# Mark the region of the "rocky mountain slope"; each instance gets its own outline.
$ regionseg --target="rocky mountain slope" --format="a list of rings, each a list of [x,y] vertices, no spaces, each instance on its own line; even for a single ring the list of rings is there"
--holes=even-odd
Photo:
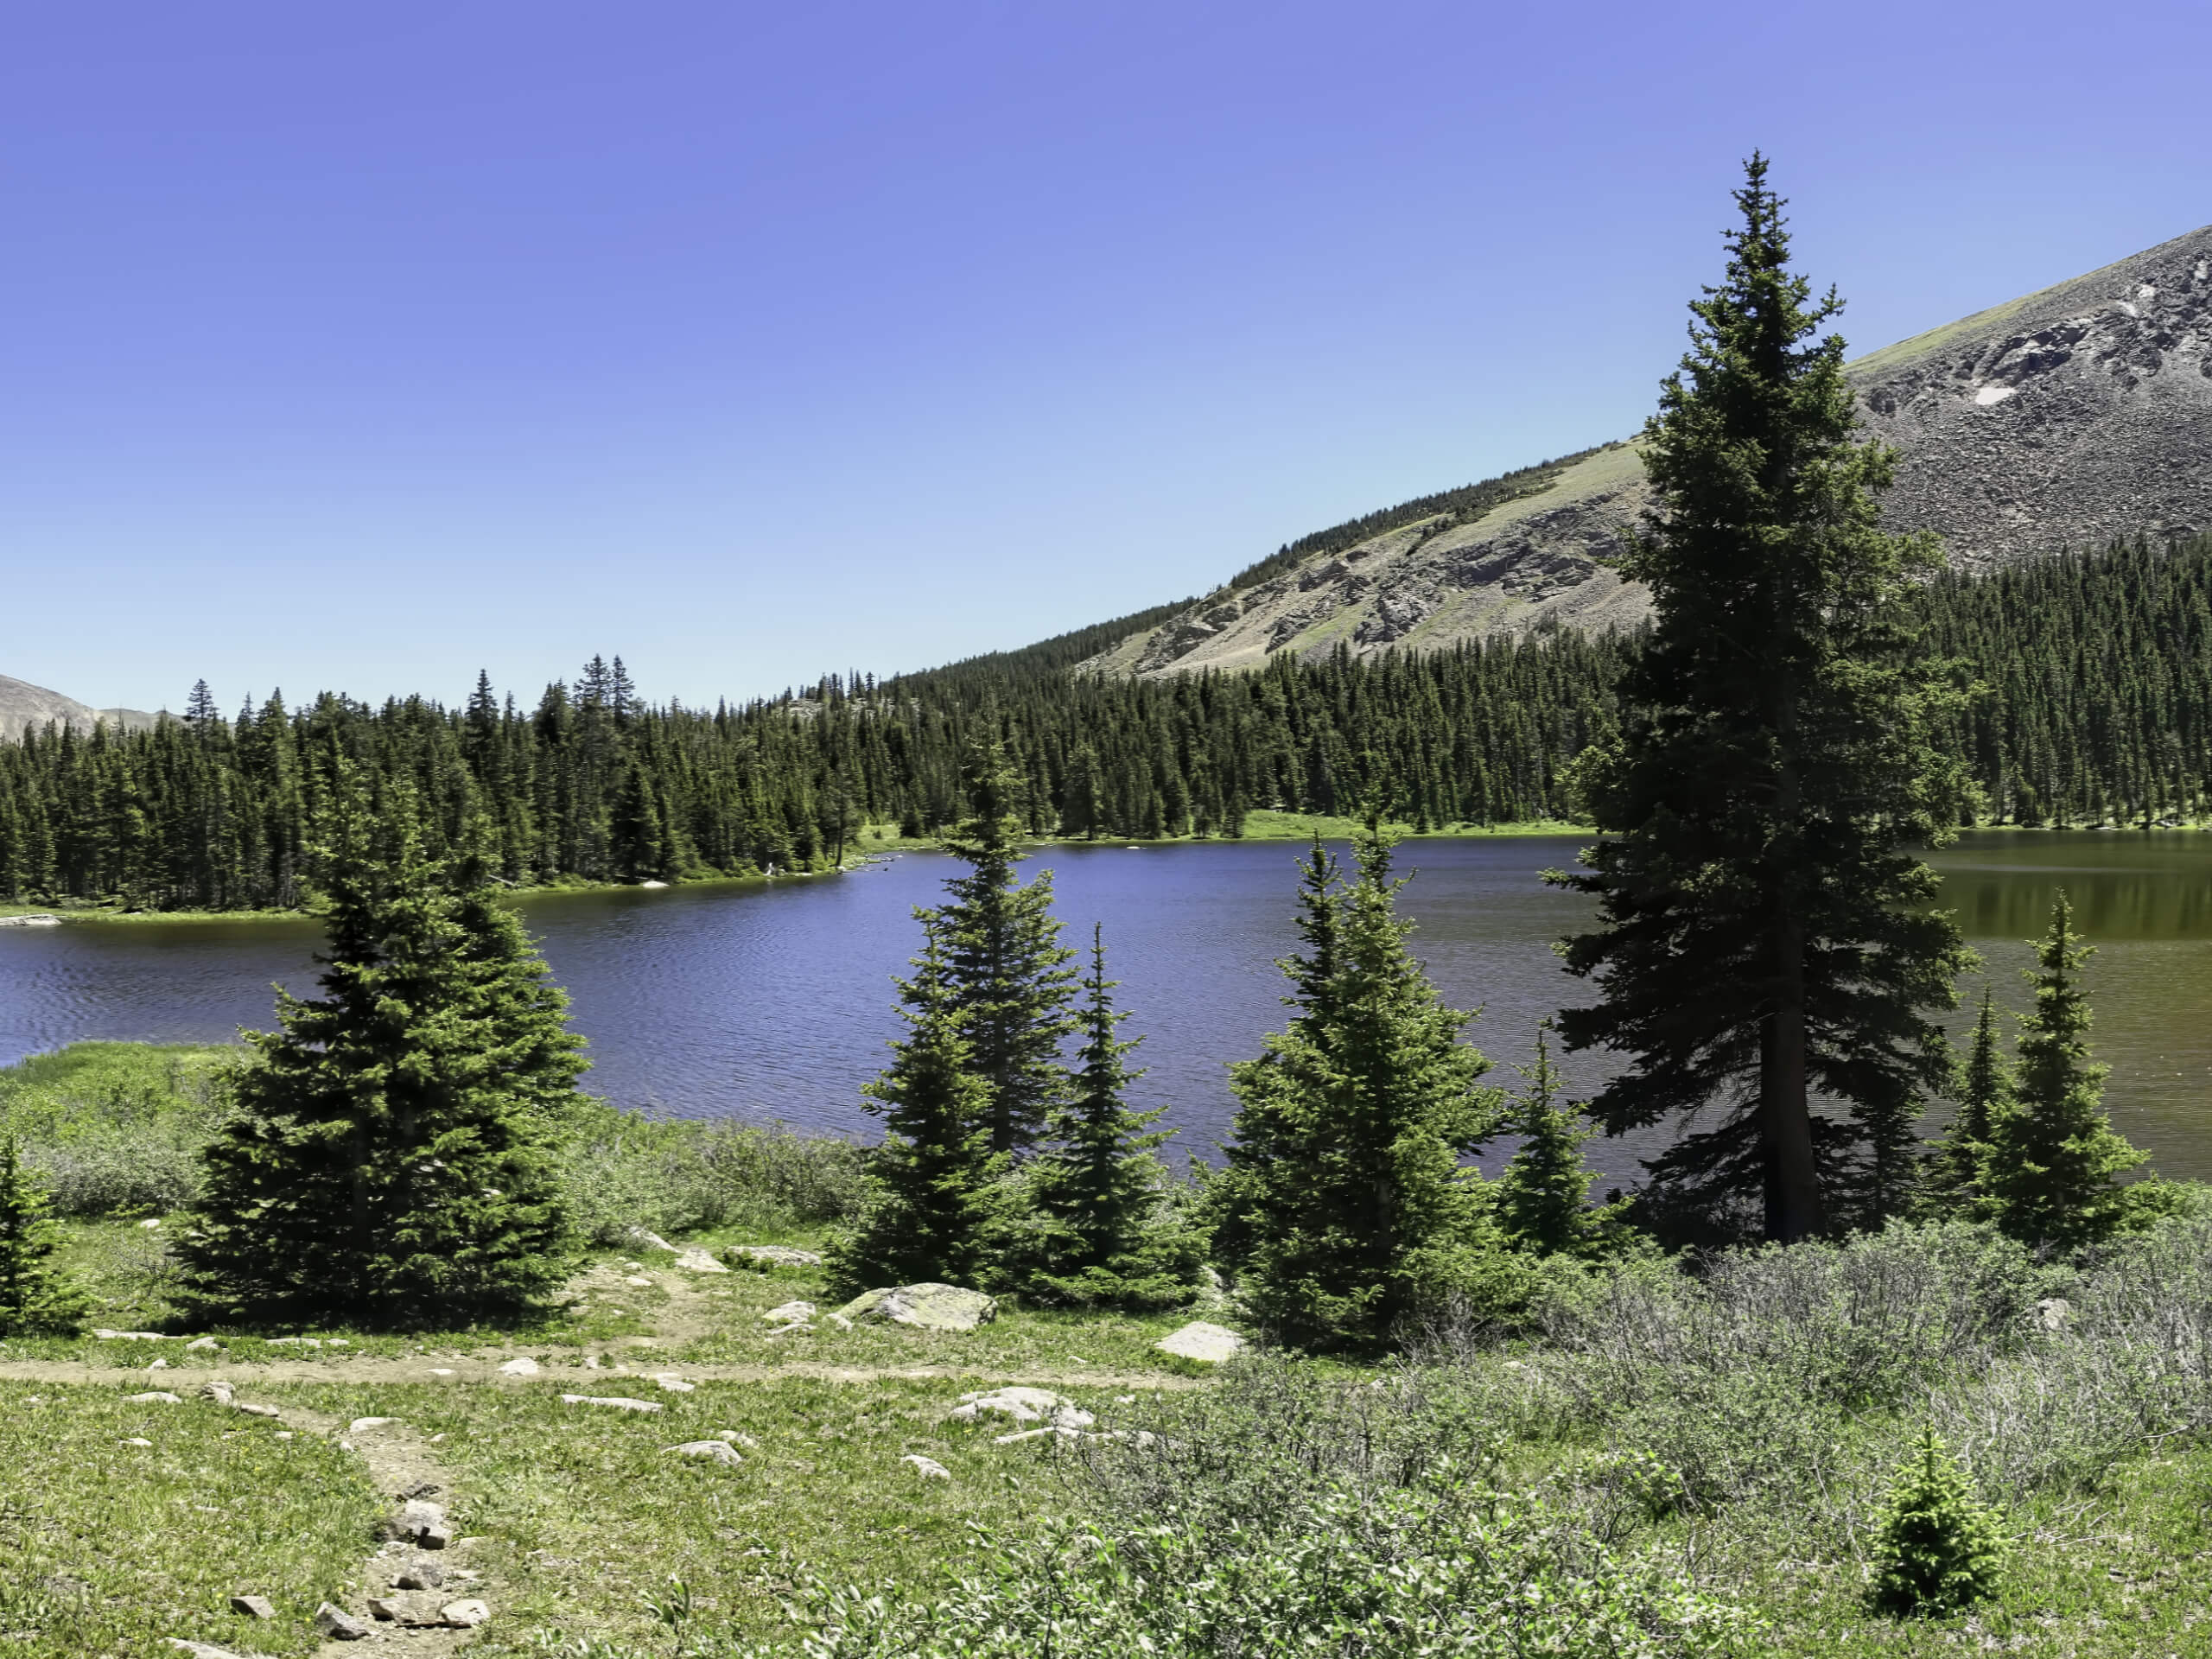
[[[1893,526],[1940,531],[1955,561],[1968,566],[2030,558],[2133,535],[2175,536],[2212,528],[2212,226],[2125,260],[1872,353],[1849,365],[1870,432],[1897,446],[1904,456],[1884,513]],[[1429,648],[1552,624],[1591,627],[1631,624],[1646,612],[1646,595],[1600,564],[1649,500],[1636,449],[1622,442],[1553,473],[1541,487],[1460,523],[1448,514],[1405,524],[1341,551],[1320,554],[1249,588],[1220,590],[1087,662],[1089,670],[1153,674],[1251,666],[1283,650],[1310,657],[1345,643],[1361,655],[1394,646]]]
[[[41,728],[51,721],[89,733],[99,720],[133,729],[153,725],[159,716],[144,711],[124,709],[96,709],[55,692],[5,676],[0,676],[0,740],[18,740],[27,729]]]

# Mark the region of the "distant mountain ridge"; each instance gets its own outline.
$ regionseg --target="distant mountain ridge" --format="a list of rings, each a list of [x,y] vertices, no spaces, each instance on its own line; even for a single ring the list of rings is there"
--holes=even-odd
[[[2114,264],[1864,356],[1847,366],[1869,431],[1899,448],[1902,463],[1883,511],[1891,526],[1941,531],[1955,564],[1980,568],[2143,535],[2173,538],[2212,529],[2212,226]],[[1650,502],[1635,445],[1624,441],[1540,467],[1455,493],[1482,511],[1369,516],[1385,529],[1349,544],[1333,531],[1306,539],[1172,616],[1086,660],[1086,671],[1147,675],[1251,667],[1283,651],[1310,658],[1345,645],[1360,656],[1397,646],[1425,650],[1548,626],[1631,626],[1648,613],[1648,596],[1602,564]]]
[[[130,730],[152,727],[162,716],[157,713],[118,708],[97,709],[60,694],[12,677],[0,675],[0,740],[18,741],[26,731],[41,728],[50,721],[89,733],[100,720]]]

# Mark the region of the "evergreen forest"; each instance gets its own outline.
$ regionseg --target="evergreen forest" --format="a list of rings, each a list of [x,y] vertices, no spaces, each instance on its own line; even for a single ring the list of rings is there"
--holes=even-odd
[[[382,804],[410,803],[428,857],[475,849],[508,885],[636,881],[822,868],[841,861],[871,823],[934,835],[966,814],[961,760],[976,741],[998,741],[1027,784],[1022,808],[1031,834],[1123,839],[1239,835],[1252,810],[1347,815],[1379,792],[1415,830],[1582,817],[1567,763],[1622,725],[1624,679],[1643,650],[1641,637],[1554,631],[1417,655],[1273,661],[1259,671],[1139,680],[1071,672],[1075,651],[1103,648],[1107,630],[885,681],[857,671],[741,706],[701,710],[647,703],[620,661],[595,661],[524,706],[483,680],[458,709],[416,696],[371,706],[328,691],[296,709],[276,694],[227,718],[199,687],[181,715],[138,733],[53,728],[0,747],[0,900],[110,903],[145,910],[289,907],[300,902],[304,842],[342,758]],[[2212,809],[2212,537],[2164,547],[2139,543],[1973,575],[1942,574],[1919,590],[1924,644],[1977,690],[1938,722],[1937,745],[1971,773],[1981,820],[2035,825],[2185,821]]]

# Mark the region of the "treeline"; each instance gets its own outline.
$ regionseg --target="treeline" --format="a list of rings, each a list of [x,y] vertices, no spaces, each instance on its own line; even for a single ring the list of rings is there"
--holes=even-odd
[[[864,674],[830,677],[804,692],[708,711],[645,704],[617,658],[519,705],[483,682],[458,709],[416,697],[372,706],[328,693],[295,710],[277,695],[227,718],[199,690],[182,717],[137,734],[51,728],[0,747],[0,899],[115,902],[139,908],[238,908],[296,904],[307,830],[343,757],[383,802],[404,788],[434,856],[471,841],[511,884],[654,880],[820,867],[841,858],[864,823],[898,823],[907,834],[936,833],[964,813],[961,760],[976,741],[999,741],[1027,785],[1021,810],[1033,835],[1236,836],[1255,808],[1341,815],[1380,790],[1416,830],[1573,816],[1566,763],[1620,725],[1620,682],[1640,648],[1636,637],[1553,632],[1415,656],[1272,662],[1258,672],[1138,681],[1067,674],[1065,659],[1015,653],[880,683]],[[1990,690],[1939,734],[1980,785],[1988,816],[2019,823],[2169,821],[2202,813],[2212,793],[2212,537],[2167,548],[2139,544],[1932,583],[1922,596],[1931,647],[1963,661]]]

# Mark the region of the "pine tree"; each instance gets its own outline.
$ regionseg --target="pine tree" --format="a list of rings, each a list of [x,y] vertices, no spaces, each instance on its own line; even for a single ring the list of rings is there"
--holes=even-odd
[[[11,1135],[0,1137],[0,1338],[68,1334],[75,1331],[91,1305],[89,1295],[60,1271],[53,1258],[60,1243],[60,1230],[48,1217],[48,1198],[29,1170],[22,1164],[16,1138]]]
[[[1878,1522],[1871,1552],[1875,1570],[1872,1598],[1877,1606],[1895,1614],[1942,1616],[1993,1596],[2006,1547],[1997,1516],[1976,1497],[1967,1477],[1932,1428],[1924,1430],[1915,1453],[1897,1472],[1888,1503]]]
[[[1993,1116],[1984,1176],[1992,1211],[2000,1229],[2023,1242],[2069,1250],[2105,1239],[2124,1225],[2127,1216],[2118,1177],[2142,1165],[2145,1156],[2112,1129],[2103,1104],[2102,1084],[2107,1068],[2089,1063],[2087,1034],[2092,1017],[2079,982],[2082,970],[2094,950],[2077,942],[2069,900],[2063,892],[2054,900],[2050,929],[2037,944],[2039,969],[2026,975],[2035,988],[2035,1011],[2021,1019],[2015,1099]]]
[[[315,1000],[278,992],[279,1032],[247,1033],[255,1058],[240,1075],[234,1112],[202,1153],[206,1180],[195,1219],[177,1245],[189,1300],[213,1315],[260,1323],[327,1320],[418,1327],[518,1312],[560,1280],[570,1252],[547,1109],[575,1077],[574,1046],[547,1033],[542,969],[514,930],[500,930],[454,889],[454,872],[423,851],[416,800],[397,789],[373,817],[359,781],[341,766],[319,861],[317,909],[328,933]]]
[[[1126,1103],[1127,1086],[1143,1072],[1128,1069],[1125,1060],[1139,1042],[1117,1039],[1118,1027],[1129,1016],[1115,1009],[1109,995],[1116,982],[1106,979],[1102,929],[1095,927],[1091,974],[1084,980],[1084,1041],[1070,1098],[1052,1115],[1049,1146],[1030,1164],[1020,1184],[1023,1215],[1001,1281],[1028,1300],[1049,1305],[1151,1310],[1189,1301],[1203,1267],[1198,1237],[1173,1209],[1167,1173],[1156,1151],[1173,1133],[1151,1128],[1166,1109],[1135,1110]]]
[[[1560,1077],[1550,1055],[1548,1036],[1554,1023],[1548,1019],[1540,1026],[1534,1063],[1518,1069],[1527,1081],[1503,1128],[1521,1136],[1522,1142],[1495,1183],[1495,1202],[1498,1224],[1514,1244],[1539,1255],[1592,1259],[1611,1253],[1622,1242],[1627,1200],[1592,1207],[1587,1195],[1599,1177],[1584,1161],[1582,1148],[1598,1132],[1580,1123],[1574,1109],[1560,1104]]]
[[[886,1136],[870,1160],[867,1198],[856,1228],[833,1248],[830,1265],[832,1280],[849,1292],[919,1281],[975,1286],[985,1274],[997,1253],[1007,1161],[988,1143],[989,1089],[977,1072],[938,924],[925,920],[925,946],[912,978],[899,982],[908,1034],[893,1045],[894,1063],[863,1089],[867,1109],[884,1120]]]
[[[1986,1212],[1987,1202],[1986,1175],[1995,1124],[2012,1111],[2015,1103],[2013,1071],[2003,1053],[1993,988],[1986,988],[1970,1049],[1959,1071],[1954,1090],[1958,1109],[1945,1134],[1931,1146],[1927,1155],[1924,1197],[1928,1207],[1937,1214],[1974,1217]]]
[[[1611,1046],[1636,1062],[1591,1103],[1609,1134],[1688,1117],[1719,1097],[1745,1100],[1720,1131],[1687,1136],[1650,1166],[1659,1183],[1692,1189],[1703,1206],[1757,1201],[1766,1236],[1788,1241],[1822,1231],[1830,1219],[1809,1097],[1815,1090],[1841,1101],[1862,1128],[1895,1124],[1943,1079],[1942,1036],[1927,1011],[1949,1006],[1965,950],[1949,918],[1929,907],[1937,878],[1905,848],[1945,839],[1955,819],[1955,768],[1938,757],[1930,732],[1949,695],[1915,654],[1904,607],[1917,575],[1937,563],[1935,539],[1883,533],[1874,499],[1891,481],[1895,453],[1855,438],[1858,417],[1838,336],[1815,337],[1840,306],[1789,270],[1782,208],[1758,156],[1749,163],[1724,284],[1693,305],[1692,347],[1644,431],[1644,463],[1658,502],[1620,568],[1651,587],[1655,622],[1626,688],[1635,710],[1616,745],[1590,753],[1578,778],[1605,840],[1584,853],[1585,872],[1556,879],[1599,899],[1601,928],[1567,942],[1569,969],[1599,980],[1603,1000],[1560,1016],[1568,1047]]]
[[[1022,830],[1017,805],[1022,781],[995,742],[972,754],[966,778],[972,815],[943,841],[944,850],[969,865],[969,874],[946,881],[951,901],[925,917],[935,926],[975,1071],[988,1090],[988,1124],[994,1152],[1020,1155],[1031,1148],[1067,1085],[1058,1058],[1060,1043],[1078,1028],[1071,1010],[1078,975],[1071,964],[1074,953],[1058,944],[1060,925],[1052,913],[1052,874],[1046,869],[1025,887],[1014,880]]]
[[[1318,843],[1303,872],[1300,899],[1308,955],[1283,963],[1299,1011],[1259,1059],[1232,1064],[1230,1085],[1241,1103],[1225,1169],[1209,1184],[1217,1252],[1236,1270],[1253,1312],[1283,1340],[1313,1348],[1366,1348],[1387,1339],[1402,1318],[1444,1294],[1496,1237],[1484,1182],[1465,1161],[1499,1124],[1499,1092],[1478,1084],[1488,1061],[1459,1038],[1471,1015],[1446,1008],[1405,944],[1413,925],[1395,917],[1395,841],[1373,814],[1355,840],[1357,880],[1332,892],[1331,862]]]

